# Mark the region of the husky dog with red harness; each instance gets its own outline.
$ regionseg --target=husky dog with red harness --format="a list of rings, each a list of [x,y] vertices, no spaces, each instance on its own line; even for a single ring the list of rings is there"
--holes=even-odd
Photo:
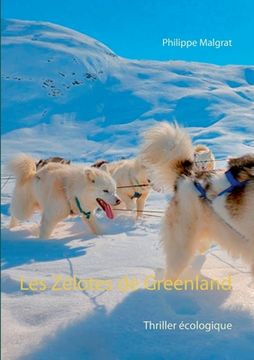
[[[166,256],[166,269],[165,278],[176,279],[187,266],[202,242],[207,239],[218,243],[233,256],[239,256],[249,264],[254,276],[254,154],[250,154],[237,158],[229,159],[227,168],[224,173],[220,171],[200,172],[193,171],[194,155],[194,148],[190,138],[185,130],[167,123],[161,123],[144,133],[144,140],[141,154],[144,164],[152,170],[153,176],[152,180],[157,186],[162,187],[172,193],[173,197],[165,213],[161,234]]]

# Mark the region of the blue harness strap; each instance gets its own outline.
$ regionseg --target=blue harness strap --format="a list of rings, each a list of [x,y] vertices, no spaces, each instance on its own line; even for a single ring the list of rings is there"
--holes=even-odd
[[[135,192],[133,196],[132,195],[131,199],[137,198],[137,199],[141,197],[142,195],[142,193],[136,192]]]
[[[196,181],[194,181],[194,185],[196,189],[200,194],[200,197],[204,199],[207,199],[206,191],[200,183]]]
[[[239,188],[243,188],[246,184],[249,181],[247,180],[241,182],[236,179],[233,175],[231,171],[232,170],[229,170],[225,172],[225,175],[227,179],[231,185],[227,188],[218,194],[217,196],[221,196],[225,194],[225,193],[229,193],[233,191],[234,189]]]
[[[139,199],[142,195],[143,194],[137,191],[135,191],[132,197],[130,198],[132,199],[136,199],[134,198]],[[138,180],[136,179],[134,179],[134,183],[135,181],[137,185],[133,185],[136,186],[140,186],[141,188],[141,185],[140,185]]]
[[[207,193],[206,191],[200,183],[194,180],[193,184],[196,190],[198,191],[200,198],[205,199],[207,204],[209,207],[220,220],[222,222],[233,231],[240,237],[245,241],[249,242],[249,240],[245,235],[240,232],[233,226],[224,218],[218,214],[216,210],[213,205],[213,200],[212,200],[207,197]],[[235,189],[243,188],[249,181],[249,180],[242,181],[242,182],[237,180],[233,175],[231,171],[232,170],[225,171],[225,175],[230,185],[229,187],[217,194],[217,197],[221,196],[226,193],[230,193]]]
[[[241,182],[236,179],[233,175],[231,171],[232,170],[229,170],[225,172],[225,175],[227,179],[230,184],[230,186],[222,191],[218,194],[217,193],[217,197],[224,195],[226,193],[231,193],[234,189],[239,188],[243,188],[249,180],[246,180]],[[196,189],[199,193],[201,198],[208,200],[209,200],[207,197],[206,191],[200,183],[196,181],[194,181],[194,185]]]

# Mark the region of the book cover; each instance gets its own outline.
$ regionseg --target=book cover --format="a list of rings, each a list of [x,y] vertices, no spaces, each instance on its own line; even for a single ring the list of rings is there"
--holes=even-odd
[[[252,360],[254,352],[254,96],[253,0],[235,0],[78,0],[68,1],[2,0],[1,83],[2,87],[1,226],[1,251],[2,255],[1,298],[2,358],[8,360]]]

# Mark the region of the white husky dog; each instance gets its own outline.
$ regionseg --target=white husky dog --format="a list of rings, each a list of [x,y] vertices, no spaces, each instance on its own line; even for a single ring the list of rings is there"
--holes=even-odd
[[[211,171],[215,169],[215,157],[211,150],[206,146],[201,144],[199,144],[195,146],[194,151],[194,170],[201,171]]]
[[[137,217],[141,216],[145,205],[145,203],[151,189],[147,171],[145,167],[139,158],[133,158],[109,163],[105,161],[97,161],[93,166],[104,170],[109,172],[116,182],[117,186],[117,193],[120,198],[124,203],[127,209],[132,210],[136,209],[136,215]],[[117,207],[115,210],[117,211]]]
[[[24,154],[20,154],[10,163],[10,169],[16,177],[16,182],[11,205],[11,220],[10,227],[17,225],[17,220],[26,220],[30,218],[36,210],[40,210],[42,214],[39,237],[45,239],[49,238],[57,223],[65,219],[70,215],[81,215],[82,219],[88,224],[94,233],[100,233],[96,224],[94,215],[94,211],[99,205],[109,218],[113,218],[113,213],[110,205],[116,205],[120,203],[120,199],[116,195],[116,186],[115,182],[110,175],[99,169],[55,163],[48,163],[36,172],[36,163],[34,159]]]
[[[217,171],[209,172],[193,173],[194,149],[189,135],[181,128],[165,123],[161,123],[144,133],[144,142],[141,154],[144,164],[153,170],[154,181],[160,186],[166,188],[174,194],[165,214],[161,235],[162,240],[166,254],[166,278],[176,279],[187,266],[202,241],[206,239],[217,242],[231,254],[235,256],[240,256],[249,264],[254,276],[254,223],[253,219],[254,209],[254,153],[238,158],[228,160],[228,170],[224,173]]]

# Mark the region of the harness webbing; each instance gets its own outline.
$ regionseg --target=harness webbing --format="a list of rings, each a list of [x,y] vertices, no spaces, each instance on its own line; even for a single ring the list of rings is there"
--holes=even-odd
[[[225,193],[229,193],[236,189],[237,188],[241,188],[245,186],[248,182],[249,180],[242,181],[238,181],[233,175],[231,171],[232,170],[229,170],[225,172],[225,175],[227,179],[230,184],[230,186],[219,193],[218,193],[216,197],[218,197],[224,195]],[[207,199],[207,200],[211,201],[207,196],[207,192],[205,188],[197,181],[194,181],[194,185],[196,189],[199,193],[201,198]]]
[[[243,181],[241,182],[239,181],[235,178],[230,170],[229,170],[225,172],[225,175],[227,179],[231,185],[227,188],[218,194],[217,196],[220,196],[226,193],[231,192],[235,189],[237,188],[241,188],[245,186],[248,181],[248,180]]]
[[[194,185],[197,190],[200,194],[200,197],[208,200],[206,193],[206,191],[200,183],[196,181],[194,181]]]
[[[248,242],[249,242],[249,240],[246,236],[241,233],[217,213],[213,206],[213,200],[212,200],[207,197],[207,193],[206,191],[200,183],[196,181],[194,181],[194,186],[199,193],[200,198],[202,198],[206,200],[207,205],[220,220],[221,221],[228,227],[244,240]],[[217,197],[222,196],[223,194],[232,192],[235,189],[244,187],[249,180],[246,180],[241,182],[234,178],[234,177],[230,170],[224,173],[227,179],[231,185],[229,187],[217,194]]]
[[[135,192],[133,196],[130,198],[133,199],[137,198],[137,199],[141,197],[143,195],[141,194],[143,193]]]
[[[83,214],[86,218],[87,219],[89,220],[91,216],[91,211],[87,211],[87,212],[82,209],[79,199],[76,197],[75,198],[76,204],[81,214]]]

